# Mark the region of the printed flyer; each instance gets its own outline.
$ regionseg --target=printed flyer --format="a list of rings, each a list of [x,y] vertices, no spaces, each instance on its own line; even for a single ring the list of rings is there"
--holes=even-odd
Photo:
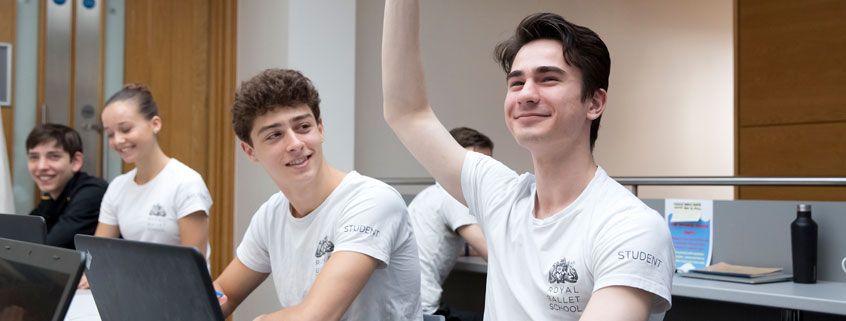
[[[686,272],[692,269],[703,268],[710,265],[713,245],[713,200],[666,199],[665,204],[665,216],[671,233],[676,255],[676,270]]]

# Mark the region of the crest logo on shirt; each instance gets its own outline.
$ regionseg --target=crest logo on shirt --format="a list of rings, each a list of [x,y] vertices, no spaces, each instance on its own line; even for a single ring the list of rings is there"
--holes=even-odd
[[[166,212],[164,208],[159,204],[155,204],[152,208],[150,212],[148,214],[149,216],[164,217],[166,216]]]
[[[578,275],[574,266],[576,262],[572,261],[567,261],[566,258],[562,258],[562,259],[554,263],[552,267],[549,272],[549,283],[564,283],[568,282],[572,283],[576,283],[578,279]]]
[[[317,249],[315,253],[316,258],[319,258],[334,251],[334,245],[329,239],[328,241],[328,236],[325,236],[324,239],[320,240],[318,244]]]

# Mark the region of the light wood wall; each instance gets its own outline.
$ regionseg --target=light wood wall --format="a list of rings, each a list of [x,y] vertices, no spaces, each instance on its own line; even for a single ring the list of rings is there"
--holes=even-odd
[[[738,176],[846,176],[846,17],[846,1],[836,0],[803,1],[787,0],[737,0],[737,105],[736,114],[737,136],[736,167]],[[846,188],[760,187],[740,187],[737,193],[738,199],[765,199],[846,201]]]
[[[158,137],[159,143],[166,154],[181,161],[201,174],[210,190],[214,203],[210,211],[211,272],[213,277],[218,275],[232,258],[232,207],[234,162],[233,145],[235,141],[230,122],[229,108],[235,91],[236,0],[194,0],[180,1],[158,0],[126,1],[125,83],[136,82],[145,84],[150,88],[159,107],[163,125]]]
[[[14,66],[14,46],[16,34],[16,0],[0,0],[0,42],[12,43],[13,47],[13,61],[12,65]],[[10,171],[12,170],[14,139],[14,88],[14,77],[13,75],[12,88],[12,106],[0,108],[2,114],[3,130],[6,146],[8,158]]]

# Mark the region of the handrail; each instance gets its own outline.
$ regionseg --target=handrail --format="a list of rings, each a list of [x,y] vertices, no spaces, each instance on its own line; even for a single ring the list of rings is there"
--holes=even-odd
[[[612,177],[623,185],[632,186],[632,191],[636,196],[638,193],[638,186],[642,185],[659,186],[846,186],[846,177],[753,177],[731,176],[691,176],[687,177]],[[379,179],[391,185],[430,185],[435,183],[435,179],[423,177],[416,178],[385,178]]]
[[[846,177],[753,177],[731,176],[693,176],[689,177],[614,177],[620,184],[632,186],[632,192],[638,196],[638,186],[642,185],[659,186],[657,185],[668,186],[846,186]]]

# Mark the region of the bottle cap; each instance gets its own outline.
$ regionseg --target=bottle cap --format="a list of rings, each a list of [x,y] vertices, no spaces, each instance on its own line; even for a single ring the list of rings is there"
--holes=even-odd
[[[811,205],[809,204],[798,204],[797,207],[797,211],[802,212],[810,212],[811,210]]]

